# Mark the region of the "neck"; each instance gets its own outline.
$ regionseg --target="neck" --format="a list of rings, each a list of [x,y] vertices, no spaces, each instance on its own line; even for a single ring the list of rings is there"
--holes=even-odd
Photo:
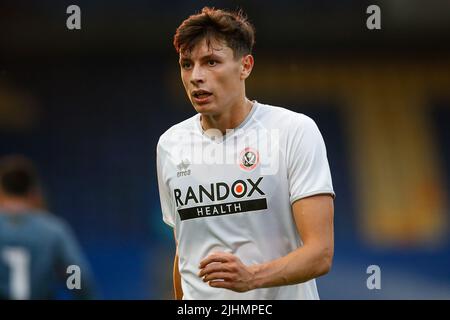
[[[237,103],[229,108],[228,107],[228,111],[220,114],[212,115],[201,115],[201,122],[203,130],[214,129],[219,129],[224,135],[226,132],[226,130],[234,129],[240,125],[246,118],[252,109],[253,103],[245,97]]]
[[[35,207],[32,202],[32,201],[25,198],[9,197],[2,197],[1,201],[0,202],[0,208],[4,211],[12,213],[18,213],[22,212],[27,211],[34,208]]]

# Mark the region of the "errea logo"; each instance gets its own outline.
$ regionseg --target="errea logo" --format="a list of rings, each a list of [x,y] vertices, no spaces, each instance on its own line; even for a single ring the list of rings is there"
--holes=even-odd
[[[177,165],[178,172],[177,173],[177,177],[187,176],[191,175],[191,170],[189,169],[190,163],[188,159],[183,159],[180,164]]]

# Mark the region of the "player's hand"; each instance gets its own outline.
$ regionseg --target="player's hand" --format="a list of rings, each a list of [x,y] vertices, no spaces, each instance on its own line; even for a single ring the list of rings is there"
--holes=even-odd
[[[201,261],[199,276],[202,277],[204,282],[208,282],[211,287],[223,288],[238,292],[245,292],[254,289],[253,285],[254,275],[252,268],[243,264],[240,259],[231,253],[217,252],[209,255]]]

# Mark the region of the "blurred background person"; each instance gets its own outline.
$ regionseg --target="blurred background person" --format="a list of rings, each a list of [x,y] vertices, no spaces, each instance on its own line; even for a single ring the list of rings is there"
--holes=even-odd
[[[88,299],[95,297],[95,290],[91,272],[78,243],[69,225],[63,220],[47,212],[37,172],[31,161],[22,156],[15,156],[0,157],[0,299],[52,299],[71,294],[73,298]],[[80,271],[78,280],[72,279],[66,280],[75,272],[68,267],[73,265],[78,266]],[[67,286],[67,282],[71,283],[71,289]],[[77,286],[77,280],[81,286]],[[73,288],[73,284],[79,288]]]

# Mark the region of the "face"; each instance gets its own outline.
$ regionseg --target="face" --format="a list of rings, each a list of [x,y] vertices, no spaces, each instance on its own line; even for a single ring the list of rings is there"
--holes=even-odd
[[[212,40],[209,47],[205,39],[203,39],[188,53],[180,53],[180,60],[181,76],[184,87],[189,98],[196,111],[204,115],[219,115],[232,109],[239,101],[245,97],[245,88],[244,81],[250,73],[253,65],[253,57],[249,55],[236,59],[233,54],[233,50],[222,41]]]

